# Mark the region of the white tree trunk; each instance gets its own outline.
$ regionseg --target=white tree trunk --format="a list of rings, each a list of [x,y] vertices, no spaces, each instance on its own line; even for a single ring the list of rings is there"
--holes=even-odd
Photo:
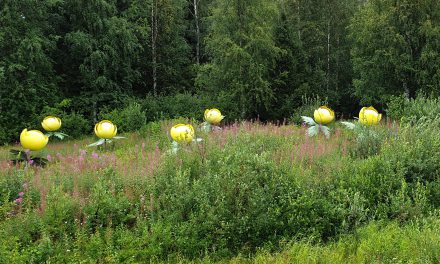
[[[154,0],[152,4],[151,13],[151,33],[152,59],[153,91],[153,95],[157,97],[157,45],[158,27],[157,6],[157,0]]]
[[[199,19],[198,8],[199,0],[193,0],[194,14],[195,23],[196,29],[196,60],[197,64],[200,64],[200,32]]]
[[[330,29],[330,21],[329,19],[327,26],[327,92],[329,91],[330,85],[330,42],[331,38]]]

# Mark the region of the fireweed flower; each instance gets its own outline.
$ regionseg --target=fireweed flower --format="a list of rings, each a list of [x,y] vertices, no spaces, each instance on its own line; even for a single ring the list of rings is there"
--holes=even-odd
[[[23,197],[24,196],[24,192],[20,192],[18,195],[20,196],[18,197]]]
[[[28,161],[29,165],[32,165],[34,162],[35,161],[31,159]]]
[[[92,156],[94,159],[98,159],[99,157],[100,156],[96,153],[94,152],[93,151]]]
[[[95,125],[95,130],[94,128],[95,133],[99,138],[104,139],[110,139],[116,136],[117,132],[117,126],[112,123],[112,122],[107,120],[103,120]]]
[[[325,106],[322,106],[320,107],[314,111],[314,118],[315,122],[319,124],[324,125],[331,123],[334,120],[335,116],[334,111],[329,108]]]
[[[41,124],[44,129],[49,132],[51,132],[59,130],[61,126],[61,119],[57,117],[52,116],[48,116],[46,117],[45,117]]]
[[[214,108],[212,109],[207,109],[205,110],[204,117],[205,121],[213,125],[217,125],[221,122],[224,117],[218,109]]]
[[[22,197],[18,197],[20,198],[15,199],[15,203],[17,204],[21,204],[23,202],[23,198]]]
[[[371,126],[375,125],[379,123],[382,117],[382,114],[379,114],[377,110],[373,107],[371,106],[369,107],[363,107],[360,112],[359,115],[359,122],[364,125],[368,125]]]
[[[191,142],[195,136],[195,132],[193,126],[189,124],[178,124],[174,126],[170,129],[170,134],[173,140],[179,143],[187,142]]]
[[[32,130],[28,131],[29,130],[25,129],[21,132],[20,137],[20,142],[23,147],[32,151],[37,151],[42,149],[47,145],[49,138],[46,136],[40,131],[36,130]]]
[[[52,157],[49,153],[47,156],[47,159],[49,162],[52,161]]]

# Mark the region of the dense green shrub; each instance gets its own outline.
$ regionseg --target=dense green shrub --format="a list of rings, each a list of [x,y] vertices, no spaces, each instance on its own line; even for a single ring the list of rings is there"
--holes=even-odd
[[[355,158],[367,158],[379,154],[384,144],[390,140],[394,139],[397,135],[398,128],[395,124],[389,127],[373,126],[368,126],[357,124],[353,130],[347,132],[349,137],[353,143],[349,146],[348,150],[350,155]]]
[[[335,205],[317,188],[308,188],[301,183],[301,175],[292,173],[277,165],[270,159],[270,152],[277,148],[277,143],[269,143],[261,137],[251,137],[243,134],[235,144],[228,145],[222,150],[213,150],[204,158],[193,155],[187,156],[182,153],[183,160],[176,164],[174,156],[168,161],[160,175],[155,178],[154,193],[158,201],[156,217],[169,224],[174,238],[169,245],[165,240],[160,243],[165,247],[174,248],[188,256],[195,256],[207,250],[220,255],[227,255],[239,251],[250,251],[257,247],[270,244],[276,246],[281,240],[293,237],[314,237],[318,240],[329,238],[341,231],[342,216],[346,215],[335,209]]]
[[[61,131],[62,131],[69,135],[69,138],[80,138],[86,135],[90,135],[93,134],[93,122],[90,122],[92,121],[86,119],[83,115],[73,112],[72,113],[68,113],[61,116],[62,122],[62,126]]]
[[[403,96],[398,97],[392,97],[388,103],[387,115],[391,118],[398,120],[405,124],[407,123],[414,124],[427,121],[431,121],[439,117],[440,109],[440,98],[431,98],[420,96],[415,99],[408,99]]]
[[[41,121],[47,116],[55,116],[59,117],[62,121],[62,126],[60,130],[70,136],[68,138],[79,138],[85,135],[89,135],[93,130],[93,123],[91,120],[87,120],[83,115],[75,112],[69,112],[70,100],[64,100],[53,107],[45,106],[39,116],[39,119],[34,121],[34,128],[42,129],[40,131],[44,131],[41,125]]]
[[[304,116],[313,117],[314,113],[314,110],[318,109],[320,106],[327,105],[328,103],[327,99],[322,99],[318,97],[314,98],[312,97],[308,97],[304,96],[303,98],[302,96],[302,105],[294,110],[292,116],[291,116],[289,121],[294,123],[297,124],[301,124],[303,121],[301,117],[302,116]]]
[[[189,93],[179,93],[174,95],[157,97],[147,96],[142,102],[142,108],[145,109],[146,115],[148,121],[155,121],[163,119],[169,119],[182,117],[187,118],[194,118],[199,120],[203,120],[203,114],[205,109],[215,107],[223,108],[213,103],[211,97],[204,95],[193,95]]]
[[[101,119],[111,120],[118,128],[118,132],[126,132],[135,131],[139,130],[142,126],[146,124],[146,118],[145,113],[142,109],[140,104],[136,102],[131,102],[128,106],[122,109],[115,109],[110,112],[106,113],[100,113]]]

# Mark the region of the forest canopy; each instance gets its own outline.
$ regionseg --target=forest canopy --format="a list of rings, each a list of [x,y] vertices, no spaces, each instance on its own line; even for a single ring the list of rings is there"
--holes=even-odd
[[[88,132],[93,122],[119,111],[129,116],[134,112],[143,115],[143,120],[149,121],[165,117],[184,116],[194,109],[201,112],[208,107],[221,107],[228,120],[259,118],[263,120],[280,120],[290,117],[309,98],[321,98],[341,115],[348,116],[358,111],[360,105],[372,105],[383,110],[394,96],[415,97],[419,95],[440,96],[440,2],[436,0],[325,0],[101,0],[1,0],[0,5],[0,143],[16,141],[18,133],[24,128],[36,128],[46,114],[62,116],[68,126],[76,128],[78,135]]]

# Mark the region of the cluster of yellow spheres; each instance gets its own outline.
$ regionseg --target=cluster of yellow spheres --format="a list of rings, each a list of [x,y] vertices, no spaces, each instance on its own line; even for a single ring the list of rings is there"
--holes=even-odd
[[[24,129],[20,135],[20,142],[23,147],[32,151],[38,151],[44,148],[47,144],[49,140],[48,136],[44,135],[41,131],[37,130],[30,130]],[[61,127],[61,120],[57,117],[51,116],[47,116],[42,122],[41,124],[44,129],[49,132],[53,132],[59,130]]]
[[[364,125],[368,125],[371,126],[375,125],[379,123],[382,117],[374,107],[370,106],[371,107],[363,107],[360,112],[359,115],[359,122]],[[314,118],[315,122],[319,124],[324,125],[331,123],[335,118],[335,114],[333,110],[325,106],[320,107],[314,111]]]
[[[38,151],[44,148],[47,144],[49,140],[49,137],[38,130],[30,130],[24,129],[20,135],[20,142],[23,148],[28,149],[32,151]],[[95,125],[94,129],[96,136],[102,139],[110,139],[116,136],[117,132],[117,127],[112,122],[107,120],[103,120]],[[58,131],[61,127],[62,123],[60,118],[52,116],[48,116],[44,118],[41,124],[44,130],[48,132],[53,132]]]
[[[30,130],[24,129],[20,135],[20,142],[23,147],[32,151],[37,151],[42,149],[47,145],[49,138],[39,130]],[[171,138],[178,143],[189,142],[193,141],[195,135],[195,131],[192,125],[188,124],[177,124],[172,127],[170,131]],[[111,139],[115,137],[117,133],[117,126],[108,120],[103,120],[95,125],[94,130],[96,136],[102,139]],[[359,121],[361,124],[370,126],[378,124],[383,116],[372,106],[368,107],[363,107],[359,114]],[[316,123],[323,125],[331,123],[335,118],[335,114],[333,110],[325,106],[322,106],[314,111],[314,119]],[[204,118],[206,122],[212,125],[218,125],[225,118],[218,109],[214,108],[212,109],[206,109],[204,113]],[[60,117],[48,116],[40,123],[44,129],[49,132],[53,132],[59,130],[62,124]]]

